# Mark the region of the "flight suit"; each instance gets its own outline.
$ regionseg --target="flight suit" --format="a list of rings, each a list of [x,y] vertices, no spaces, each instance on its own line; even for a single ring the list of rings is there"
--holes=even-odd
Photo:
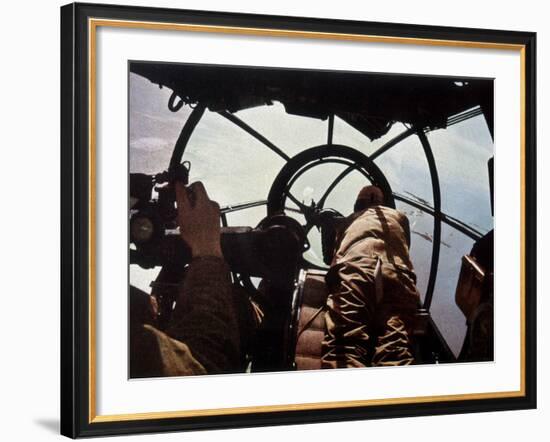
[[[405,215],[397,210],[382,206],[375,206],[346,218],[337,235],[335,251],[329,271],[326,276],[329,293],[325,312],[326,330],[322,346],[322,368],[335,368],[398,365],[407,365],[414,362],[412,347],[412,333],[420,298],[416,287],[416,276],[409,256],[410,236],[409,224]]]
[[[229,268],[223,259],[215,257],[202,257],[193,259],[188,268],[168,327],[163,332],[155,326],[154,320],[148,317],[146,295],[131,294],[130,331],[130,377],[179,376],[224,373],[243,371],[237,307],[231,283]]]

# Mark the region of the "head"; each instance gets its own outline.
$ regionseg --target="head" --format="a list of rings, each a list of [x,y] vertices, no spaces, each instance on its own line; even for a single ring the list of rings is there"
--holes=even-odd
[[[356,200],[354,207],[354,212],[362,211],[367,209],[373,206],[383,205],[385,200],[384,195],[381,189],[376,186],[370,185],[362,188],[359,193]]]

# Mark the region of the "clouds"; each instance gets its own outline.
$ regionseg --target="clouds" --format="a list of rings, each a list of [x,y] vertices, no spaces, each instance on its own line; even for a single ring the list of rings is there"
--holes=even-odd
[[[167,108],[167,103],[172,91],[165,88],[161,89],[144,78],[134,74],[130,74],[129,105],[129,151],[130,172],[157,173],[167,168],[173,147],[182,128],[190,113],[190,109],[184,108],[175,114]]]
[[[140,138],[135,138],[130,141],[130,148],[132,151],[137,150],[145,150],[149,152],[156,152],[161,151],[167,149],[172,149],[173,147],[172,143],[168,140],[163,138],[155,137],[142,137]]]

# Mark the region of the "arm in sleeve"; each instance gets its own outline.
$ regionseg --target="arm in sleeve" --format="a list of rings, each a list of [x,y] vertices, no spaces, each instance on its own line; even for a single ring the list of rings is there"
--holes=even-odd
[[[152,306],[153,297],[131,285],[130,290],[130,305],[129,368],[131,378],[142,378],[207,374],[205,368],[195,359],[187,345],[170,337],[156,327],[155,312]]]
[[[240,352],[238,320],[232,290],[229,268],[222,258],[214,257],[200,257],[194,259],[188,267],[185,279],[169,326],[166,333],[178,341],[183,343],[189,347],[194,357],[206,370],[209,374],[242,371]]]

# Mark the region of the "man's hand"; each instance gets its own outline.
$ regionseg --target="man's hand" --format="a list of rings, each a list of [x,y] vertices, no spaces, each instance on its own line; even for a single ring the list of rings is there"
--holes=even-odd
[[[193,257],[208,256],[222,257],[220,238],[220,212],[219,205],[215,202],[210,200],[202,183],[198,182],[193,183],[187,188],[177,181],[175,185],[178,213],[178,222],[182,239],[187,243],[191,250]]]

